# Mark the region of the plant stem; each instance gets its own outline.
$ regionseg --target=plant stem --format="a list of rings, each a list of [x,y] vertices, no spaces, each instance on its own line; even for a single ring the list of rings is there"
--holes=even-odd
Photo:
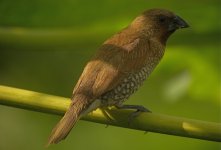
[[[133,129],[145,131],[154,132],[173,135],[207,140],[214,141],[221,141],[221,124],[219,123],[209,122],[190,119],[170,116],[161,114],[154,113],[150,113],[146,112],[141,114],[135,118],[128,125],[128,118],[133,111],[131,110],[105,109],[98,109],[81,118],[84,120],[89,121],[116,126]],[[41,93],[26,90],[4,86],[0,86],[0,104],[10,106],[42,112],[54,114],[63,115],[68,108],[71,101],[67,98]]]

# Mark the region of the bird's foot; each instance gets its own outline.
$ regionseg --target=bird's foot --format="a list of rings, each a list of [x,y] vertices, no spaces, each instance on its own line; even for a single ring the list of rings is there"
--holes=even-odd
[[[114,119],[109,112],[109,108],[107,107],[103,107],[101,110],[102,113],[108,121],[109,122],[112,123],[110,122],[114,122]],[[105,128],[109,127],[109,124],[107,123],[105,127]]]
[[[116,108],[121,109],[136,109],[136,112],[152,112],[150,110],[141,105],[115,105]]]
[[[145,112],[151,112],[151,111],[143,106],[139,105],[116,105],[116,108],[121,109],[135,109],[136,111],[131,113],[128,118],[128,124],[130,124],[134,118],[136,118],[140,113]]]

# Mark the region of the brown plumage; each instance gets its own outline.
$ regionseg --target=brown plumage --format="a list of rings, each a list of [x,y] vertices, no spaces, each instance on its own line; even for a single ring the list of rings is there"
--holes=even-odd
[[[139,16],[127,27],[104,42],[102,46],[99,49],[97,53],[88,63],[85,68],[73,91],[72,102],[68,110],[58,124],[56,125],[51,134],[48,141],[48,145],[50,144],[57,143],[66,137],[76,122],[85,114],[101,106],[121,106],[124,101],[129,98],[130,95],[133,94],[158,64],[164,53],[167,39],[176,29],[188,27],[187,23],[170,11],[159,9],[152,9],[144,12]]]

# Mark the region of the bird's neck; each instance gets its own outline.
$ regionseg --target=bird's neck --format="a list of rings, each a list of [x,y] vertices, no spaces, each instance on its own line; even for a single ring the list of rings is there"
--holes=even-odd
[[[169,37],[173,32],[160,31],[159,29],[155,29],[151,26],[147,27],[146,25],[146,27],[140,26],[138,29],[137,26],[129,26],[125,29],[129,31],[127,32],[130,32],[130,34],[134,34],[140,37],[142,37],[148,39],[152,39],[157,40],[162,44],[165,46],[166,46],[166,43]]]
[[[168,32],[164,33],[162,35],[162,33],[158,35],[160,37],[158,38],[160,42],[166,46],[167,41],[170,36],[173,32]]]

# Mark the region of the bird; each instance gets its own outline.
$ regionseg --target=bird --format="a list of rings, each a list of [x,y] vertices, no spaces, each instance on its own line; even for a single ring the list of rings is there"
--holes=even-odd
[[[96,53],[86,65],[76,85],[75,85],[71,99],[71,104],[61,120],[57,124],[53,129],[46,145],[55,144],[66,138],[76,123],[81,117],[98,108],[104,107],[115,106],[120,109],[122,108],[135,109],[138,111],[149,111],[146,108],[138,105],[125,105],[123,104],[131,95],[135,93],[142,84],[148,77],[163,57],[165,50],[167,41],[171,34],[175,32],[178,29],[189,27],[188,23],[171,11],[158,8],[154,8],[145,11],[137,17],[126,27],[105,41],[98,49]]]

